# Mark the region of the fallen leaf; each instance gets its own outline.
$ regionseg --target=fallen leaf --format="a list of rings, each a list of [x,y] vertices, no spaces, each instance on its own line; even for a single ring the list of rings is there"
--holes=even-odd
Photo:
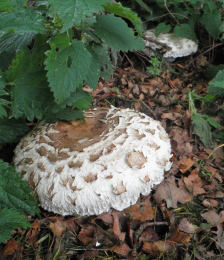
[[[93,240],[95,232],[95,228],[91,225],[86,225],[86,226],[82,228],[78,235],[78,239],[85,245],[87,245]]]
[[[210,210],[206,212],[201,214],[201,215],[207,222],[213,226],[216,226],[220,221],[220,217],[216,212],[215,210]]]
[[[143,205],[140,205],[140,202],[139,202],[134,205],[130,206],[127,210],[129,213],[132,219],[138,221],[144,222],[145,221],[152,220],[154,218],[155,214],[155,210],[149,205],[147,205],[144,201]]]
[[[112,215],[114,220],[113,225],[113,231],[115,236],[119,238],[119,240],[124,241],[125,237],[125,233],[123,232],[121,232],[120,228],[119,217],[120,213],[118,212],[113,212]]]
[[[59,217],[56,217],[52,219],[52,222],[50,222],[49,227],[52,232],[53,233],[55,237],[61,237],[64,232],[65,232],[66,228],[66,223],[65,223],[63,218]]]
[[[190,174],[188,177],[184,177],[184,182],[188,190],[195,196],[205,193],[205,190],[201,187],[203,186],[203,182],[199,176],[198,177],[198,172],[195,168]]]
[[[181,172],[181,173],[185,173],[193,166],[195,162],[189,158],[185,159],[183,159],[179,161],[179,168]]]
[[[155,191],[154,197],[157,203],[159,204],[164,200],[165,200],[168,208],[177,208],[177,203],[179,202],[183,204],[189,201],[191,201],[192,197],[182,186],[182,188],[178,188],[175,182],[175,180],[174,176],[171,176],[167,178],[167,179],[157,186],[156,193]]]
[[[191,235],[187,234],[186,234],[178,229],[175,229],[172,233],[169,239],[169,241],[171,241],[177,243],[188,243],[190,241],[191,237]]]
[[[105,223],[108,224],[112,224],[113,222],[113,217],[111,213],[104,213],[100,214],[100,215],[96,217],[96,219],[100,219],[101,220]]]
[[[204,199],[202,202],[203,206],[208,207],[217,207],[219,204],[217,200],[208,198],[209,199]]]
[[[5,247],[3,252],[3,256],[10,256],[15,254],[15,253],[19,248],[19,246],[16,240],[14,239],[10,239],[7,243]]]
[[[40,229],[40,224],[39,220],[36,219],[32,224],[32,227],[27,231],[26,238],[28,244],[32,246],[37,246],[37,244],[35,244],[37,241],[38,236]]]
[[[140,237],[139,238],[140,243],[142,240],[142,242],[149,241],[147,242],[155,241],[159,240],[159,236],[158,235],[153,228],[149,227],[147,227],[142,233]]]
[[[122,243],[121,245],[111,247],[110,249],[109,247],[109,250],[123,256],[127,256],[131,250],[126,243]]]
[[[196,229],[195,226],[188,221],[187,218],[183,218],[180,222],[178,226],[179,230],[184,232],[187,233],[194,233]]]
[[[162,253],[168,252],[169,251],[173,249],[172,244],[168,241],[158,240],[160,241],[150,242],[144,242],[143,245],[142,250],[146,253],[150,254],[154,256],[158,256]]]

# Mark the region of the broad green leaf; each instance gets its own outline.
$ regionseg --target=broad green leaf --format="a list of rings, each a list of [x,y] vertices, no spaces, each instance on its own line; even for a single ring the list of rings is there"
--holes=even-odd
[[[3,144],[15,142],[19,140],[29,129],[26,125],[22,120],[6,119],[0,119],[0,144]]]
[[[127,19],[132,23],[139,35],[143,34],[142,33],[142,23],[141,19],[137,16],[138,15],[129,8],[125,7],[124,7],[120,4],[122,3],[109,3],[105,5],[104,8],[106,11],[112,13],[116,15]]]
[[[0,211],[0,243],[2,243],[10,239],[12,231],[17,228],[22,227],[22,228],[26,228],[30,227],[30,225],[26,217],[23,215],[18,211],[14,209],[11,209],[5,208],[1,210]]]
[[[207,120],[204,119],[202,115],[195,113],[194,115],[193,113],[192,119],[193,133],[197,135],[200,139],[203,144],[207,147],[211,147],[213,146],[212,135],[211,128]]]
[[[196,35],[194,31],[194,28],[188,24],[182,24],[180,25],[176,25],[174,29],[174,33],[176,37],[188,38],[193,40],[197,39]]]
[[[208,89],[208,93],[213,95],[216,96],[224,96],[224,70],[220,70],[216,75],[214,79],[209,83]]]
[[[222,21],[221,13],[218,10],[217,12],[211,13],[206,13],[200,18],[200,22],[204,25],[209,34],[215,39],[217,39],[220,33],[219,29]]]
[[[36,198],[33,196],[31,187],[30,187],[26,181],[22,180],[21,176],[15,171],[14,167],[0,160],[0,209],[6,208],[10,208],[15,209],[23,213],[29,214],[33,216],[39,213],[38,204]]]
[[[166,33],[170,32],[171,28],[171,25],[169,25],[165,23],[159,23],[155,30],[155,35],[157,36],[161,33]]]
[[[62,32],[64,32],[73,26],[80,26],[82,22],[84,22],[87,16],[91,17],[96,13],[102,10],[103,10],[103,5],[109,2],[109,0],[67,0],[62,3],[61,0],[49,0],[50,6],[50,13],[54,16],[58,16],[61,20],[63,25],[62,30]]]
[[[107,14],[109,15],[97,15],[97,21],[95,25],[94,24],[95,33],[101,38],[111,47],[117,50],[127,51],[130,50],[136,50],[143,49],[144,47],[144,43],[142,39],[140,38],[135,37],[134,34],[133,30],[129,28],[127,24],[122,19],[111,14]]]
[[[45,67],[47,71],[47,76],[49,83],[51,89],[57,102],[62,103],[65,99],[69,97],[71,93],[76,91],[83,83],[84,79],[85,80],[89,70],[89,66],[91,63],[91,55],[82,42],[74,39],[70,46],[61,50],[52,49],[46,53],[47,57],[45,61]]]
[[[20,34],[10,33],[5,35],[0,38],[0,54],[3,52],[10,52],[14,51],[17,52],[19,51],[29,44],[34,36],[34,33],[28,33]]]
[[[0,16],[0,32],[5,33],[3,34],[12,33],[22,34],[27,33],[35,33],[35,34],[44,32],[44,19],[42,15],[40,13],[29,8],[25,9],[24,7],[24,9],[15,10],[15,11],[10,13],[6,12],[2,12]]]

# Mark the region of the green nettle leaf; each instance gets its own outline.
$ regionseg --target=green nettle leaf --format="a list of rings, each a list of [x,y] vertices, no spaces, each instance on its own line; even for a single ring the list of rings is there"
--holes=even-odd
[[[209,83],[208,89],[208,93],[213,95],[216,96],[224,96],[224,70],[220,70],[216,75],[214,79]]]
[[[50,6],[50,13],[54,16],[58,16],[61,20],[63,24],[62,31],[63,32],[64,32],[73,26],[80,26],[83,21],[85,21],[86,17],[91,16],[97,12],[103,10],[103,5],[108,3],[110,1],[108,0],[67,0],[62,3],[61,0],[49,0]]]
[[[196,35],[194,31],[194,28],[188,24],[182,24],[180,25],[176,25],[174,29],[174,33],[176,37],[180,37],[187,38],[194,40],[197,39]]]
[[[217,12],[211,13],[206,13],[200,18],[200,22],[204,25],[209,34],[215,39],[217,39],[220,33],[219,29],[222,22],[222,19],[221,14],[217,9]]]
[[[37,201],[35,197],[33,196],[31,187],[30,187],[26,181],[22,180],[21,176],[15,171],[14,167],[5,162],[4,163],[1,159],[0,162],[0,209],[6,208],[10,208],[15,209],[23,213],[29,214],[33,216],[39,213],[39,210]]]
[[[170,32],[171,28],[171,25],[169,25],[165,23],[159,23],[155,30],[155,35],[157,36],[161,33],[166,33]]]
[[[24,122],[20,120],[10,119],[0,119],[0,144],[9,143],[15,142],[19,140],[29,129]]]
[[[197,135],[200,139],[203,144],[207,147],[211,147],[213,146],[212,135],[211,128],[209,122],[205,119],[204,119],[202,115],[195,113],[194,115],[193,113],[192,119],[193,133]]]
[[[109,3],[105,5],[104,8],[107,12],[112,13],[118,16],[128,19],[133,25],[137,31],[140,36],[142,33],[142,23],[141,19],[137,16],[137,14],[130,9],[122,6],[121,3]]]
[[[25,228],[27,228],[31,226],[26,217],[23,215],[18,211],[14,209],[11,209],[5,208],[1,210],[0,211],[0,243],[2,243],[8,240],[11,236],[11,232],[15,229],[20,227]]]
[[[70,46],[61,50],[54,48],[46,53],[47,57],[45,61],[45,67],[47,71],[47,76],[49,83],[49,85],[58,103],[62,103],[65,99],[69,97],[71,93],[76,91],[83,83],[88,73],[91,62],[92,57],[91,55],[82,42],[77,40],[73,40]]]
[[[111,47],[117,50],[125,51],[132,50],[136,50],[143,49],[144,47],[144,43],[142,39],[134,36],[134,33],[132,29],[128,27],[128,25],[122,19],[111,14],[107,14],[109,15],[97,15],[96,24],[94,25],[95,33],[101,38]]]
[[[20,34],[10,33],[5,35],[0,38],[0,54],[4,52],[10,52],[14,51],[17,52],[21,50],[31,42],[35,34],[33,33],[28,33]]]
[[[18,34],[31,33],[35,33],[35,34],[44,32],[44,19],[42,15],[40,13],[29,8],[25,9],[26,8],[22,9],[16,10],[14,12],[10,12],[10,13],[6,12],[2,12],[0,16],[0,32],[5,33],[13,32]]]

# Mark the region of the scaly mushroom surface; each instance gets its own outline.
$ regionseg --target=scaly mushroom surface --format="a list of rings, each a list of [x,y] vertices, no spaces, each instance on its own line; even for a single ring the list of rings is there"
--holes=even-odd
[[[17,171],[21,173],[37,193],[41,206],[45,209],[64,216],[73,214],[86,215],[97,215],[112,209],[121,210],[135,204],[141,194],[146,196],[150,193],[153,186],[158,184],[164,179],[164,171],[170,170],[171,147],[169,138],[161,124],[144,114],[128,109],[112,108],[99,108],[91,110],[85,112],[85,121],[79,120],[69,122],[41,123],[23,138],[15,149],[14,163]]]

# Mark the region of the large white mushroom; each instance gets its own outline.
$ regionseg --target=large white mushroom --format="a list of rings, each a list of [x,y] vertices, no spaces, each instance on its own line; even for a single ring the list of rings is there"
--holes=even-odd
[[[85,112],[85,121],[79,120],[68,122],[59,122],[51,124],[45,123],[40,124],[21,140],[15,150],[14,163],[17,169],[29,183],[38,195],[41,206],[45,209],[65,216],[74,214],[85,215],[97,215],[112,209],[121,210],[135,204],[141,194],[148,195],[154,185],[158,184],[164,179],[164,171],[170,170],[171,147],[169,138],[161,124],[144,114],[128,109],[120,109],[112,107],[95,109]]]
[[[155,35],[154,30],[147,30],[144,35],[145,43],[145,47],[146,47],[144,51],[147,56],[151,53],[148,51],[148,48],[153,49],[151,50],[166,49],[166,53],[162,56],[165,58],[177,59],[175,58],[187,56],[197,52],[198,46],[198,44],[192,40],[185,38],[177,37],[172,33],[162,33],[157,36]]]

